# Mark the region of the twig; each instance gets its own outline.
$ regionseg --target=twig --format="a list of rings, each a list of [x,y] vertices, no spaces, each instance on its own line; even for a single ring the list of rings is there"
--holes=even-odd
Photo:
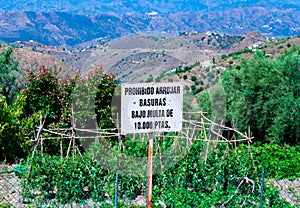
[[[38,146],[39,142],[40,135],[43,129],[44,124],[46,119],[46,115],[43,121],[42,116],[40,113],[40,124],[38,130],[38,132],[36,136],[36,141],[37,141],[34,147],[33,153],[32,154],[30,163],[29,168],[27,173],[26,182],[26,186],[24,187],[27,187],[28,183],[28,178],[29,180],[30,173],[32,169],[32,164],[34,156]]]
[[[219,207],[223,208],[226,204],[228,204],[231,199],[236,195],[238,194],[239,187],[244,183],[244,180],[247,184],[249,182],[253,184],[252,189],[252,191],[249,195],[249,197],[254,190],[255,189],[255,185],[254,181],[250,179],[246,176],[241,180],[241,181],[236,189],[234,194],[226,201]]]

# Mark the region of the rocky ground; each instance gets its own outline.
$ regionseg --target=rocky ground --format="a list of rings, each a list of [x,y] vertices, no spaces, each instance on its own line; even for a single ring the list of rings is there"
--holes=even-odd
[[[2,204],[3,205],[7,205],[7,207],[9,207],[8,205],[19,208],[20,207],[25,207],[26,205],[22,203],[22,199],[20,195],[21,189],[19,185],[20,181],[20,179],[16,177],[15,173],[13,171],[13,166],[11,166],[0,164],[0,208]]]
[[[293,206],[298,207],[300,207],[300,179],[291,180],[281,179],[283,180],[278,180],[270,179],[267,183],[267,184],[272,185],[278,190],[280,191],[280,198],[281,198],[288,202]]]

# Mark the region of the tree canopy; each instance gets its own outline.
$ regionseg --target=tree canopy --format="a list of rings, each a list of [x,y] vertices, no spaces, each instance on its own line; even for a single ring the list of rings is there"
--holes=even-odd
[[[0,54],[0,88],[2,88],[2,90],[1,94],[5,97],[8,104],[11,104],[14,99],[18,93],[18,92],[20,88],[21,87],[19,82],[16,82],[17,78],[19,75],[17,62],[15,62],[12,56],[13,48],[9,47]]]
[[[300,48],[295,46],[286,51],[282,55],[274,59],[270,60],[262,53],[257,53],[251,60],[242,59],[240,65],[235,67],[230,68],[222,73],[222,82],[226,91],[227,105],[227,119],[231,124],[235,123],[238,129],[245,132],[249,126],[256,140],[267,142],[295,144],[299,144],[300,140],[300,115],[299,111],[300,105]]]

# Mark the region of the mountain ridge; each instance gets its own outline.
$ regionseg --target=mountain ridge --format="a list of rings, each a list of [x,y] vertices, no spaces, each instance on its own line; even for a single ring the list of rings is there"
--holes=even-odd
[[[154,11],[163,14],[172,14],[182,12],[188,12],[193,13],[197,12],[218,11],[222,11],[237,8],[262,7],[268,9],[276,8],[279,9],[287,9],[292,8],[300,11],[300,7],[297,0],[268,0],[270,1],[262,0],[191,0],[187,1],[183,0],[133,0],[122,1],[120,0],[115,0],[111,1],[107,0],[51,0],[47,1],[41,0],[13,1],[15,0],[0,0],[0,10],[5,11],[58,11],[76,14],[91,15],[96,15],[100,13],[130,14],[134,13],[137,14],[143,14],[150,13]]]
[[[300,32],[300,11],[281,10],[277,9],[269,10],[259,7],[252,8],[239,8],[227,11],[212,12],[206,13],[181,13],[166,15],[161,15],[157,14],[151,15],[134,14],[130,15],[108,14],[100,14],[96,16],[78,15],[62,12],[0,12],[0,39],[7,42],[34,40],[46,45],[73,47],[78,44],[91,41],[97,39],[97,44],[101,44],[120,37],[141,32],[147,32],[151,33],[155,32],[175,34],[194,31],[201,33],[208,31],[227,34],[245,34],[253,31],[257,31],[269,37],[274,36],[278,37],[297,36]]]

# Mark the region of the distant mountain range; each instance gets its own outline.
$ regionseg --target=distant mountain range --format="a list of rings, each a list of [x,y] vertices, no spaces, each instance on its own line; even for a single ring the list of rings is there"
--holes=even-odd
[[[34,40],[43,44],[49,45],[71,47],[77,46],[78,44],[93,45],[101,44],[108,41],[131,34],[143,32],[147,32],[151,33],[155,32],[176,34],[195,31],[199,33],[209,31],[227,34],[245,34],[252,31],[257,31],[267,36],[275,36],[280,37],[300,35],[300,7],[297,0],[273,0],[269,1],[263,0],[188,0],[155,0],[150,1],[132,0],[128,1],[114,0],[51,0],[47,1],[41,0],[0,0],[0,40],[8,42]]]
[[[300,10],[299,0],[47,0],[49,1],[41,0],[0,0],[1,10],[6,11],[56,11],[87,15],[96,15],[100,13],[133,14],[143,14],[150,13],[154,11],[163,14],[171,14],[183,12],[195,13],[196,12],[224,11],[236,8],[242,8],[261,7],[267,9],[293,9]]]

